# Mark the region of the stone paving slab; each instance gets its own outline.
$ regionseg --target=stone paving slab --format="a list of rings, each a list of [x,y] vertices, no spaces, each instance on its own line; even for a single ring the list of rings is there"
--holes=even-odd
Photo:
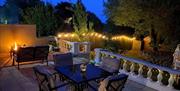
[[[131,80],[129,80],[126,82],[125,89],[124,87],[123,91],[158,91],[153,89],[140,84]]]
[[[38,87],[37,83],[31,83],[33,82],[18,71],[16,67],[5,67],[7,68],[3,68],[0,72],[0,91],[38,91]],[[129,79],[125,85],[125,89],[124,87],[123,91],[157,91],[155,90],[150,88],[142,85],[130,80]],[[32,65],[28,66],[27,64],[27,67],[34,66]],[[61,90],[64,91],[66,90]]]
[[[0,91],[38,91],[38,87],[37,84],[32,83],[29,79],[24,76],[14,67],[9,67],[7,68],[3,68],[0,73],[0,86],[1,90]]]

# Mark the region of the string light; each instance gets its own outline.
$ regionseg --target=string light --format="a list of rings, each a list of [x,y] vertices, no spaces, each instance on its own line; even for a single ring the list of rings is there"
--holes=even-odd
[[[93,34],[95,33],[91,33],[91,36],[95,35]]]
[[[85,36],[85,33],[81,34],[84,36]]]
[[[72,34],[71,37],[74,37],[76,35]]]
[[[65,34],[64,37],[68,37],[68,34]]]
[[[98,35],[99,39],[102,35],[100,34]]]
[[[101,37],[104,39],[107,37],[103,36]]]
[[[58,34],[59,39],[61,37],[63,36],[60,34]]]
[[[108,40],[109,38],[105,35],[94,32],[92,32],[87,34],[85,33],[81,34],[84,36],[88,35],[90,38],[90,36],[93,37],[94,37],[94,36],[99,38]],[[118,36],[114,36],[110,39],[113,40],[122,40],[120,39],[128,40],[132,40],[130,41],[137,39],[134,37],[129,37],[124,35],[120,35]],[[61,36],[62,38],[65,37],[63,38],[68,37],[75,37],[75,34],[73,33],[62,33],[58,34],[59,39]]]
[[[95,33],[95,37],[96,36],[99,34]]]
[[[123,35],[119,36],[115,36],[110,39],[115,40],[119,40],[123,39],[128,40],[135,40],[137,38],[133,37],[133,38]]]

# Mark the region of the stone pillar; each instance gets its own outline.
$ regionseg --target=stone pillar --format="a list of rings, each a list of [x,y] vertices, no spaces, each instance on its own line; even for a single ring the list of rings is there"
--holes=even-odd
[[[71,51],[70,52],[74,54],[78,54],[79,52],[79,43],[77,42],[71,42]]]
[[[100,51],[103,49],[100,48],[96,48],[95,51],[96,56],[95,54],[95,61],[94,59],[95,63],[100,63],[101,59],[101,55]]]
[[[176,49],[173,55],[174,59],[173,61],[174,69],[179,69],[180,71],[180,44],[178,44]]]
[[[91,51],[90,46],[90,42],[84,42],[85,44],[85,53],[90,53],[90,49]]]
[[[178,44],[176,49],[173,55],[174,59],[173,58],[173,63],[174,69],[180,70],[180,44]],[[175,77],[177,78],[175,80],[176,82],[178,85],[180,80],[180,75],[176,75]],[[174,79],[170,77],[171,79],[169,79],[170,85],[167,86],[171,86],[173,83],[172,84],[173,81],[171,80],[174,80]]]

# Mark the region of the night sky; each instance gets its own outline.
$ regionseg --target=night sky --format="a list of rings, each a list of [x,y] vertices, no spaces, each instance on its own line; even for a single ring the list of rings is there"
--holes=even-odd
[[[96,14],[99,19],[103,22],[107,21],[106,20],[106,18],[103,12],[104,8],[103,5],[103,1],[105,0],[82,0],[83,3],[88,11],[90,11]],[[43,0],[51,3],[54,5],[55,5],[59,2],[66,1],[75,3],[77,0]],[[0,0],[0,5],[2,5],[3,4],[5,0]]]

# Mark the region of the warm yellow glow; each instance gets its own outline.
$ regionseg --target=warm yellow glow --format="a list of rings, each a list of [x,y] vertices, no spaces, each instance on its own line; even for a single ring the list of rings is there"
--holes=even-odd
[[[91,36],[95,35],[93,34],[95,33],[91,33]]]
[[[84,36],[85,36],[85,33],[81,34]]]
[[[135,40],[136,38],[137,37],[133,37],[132,40]]]
[[[99,38],[103,36],[101,35],[100,33],[98,36]]]
[[[14,51],[17,51],[18,49],[17,43],[15,41],[14,46]]]
[[[58,34],[59,39],[61,37],[63,36],[60,34]]]
[[[103,36],[101,37],[104,39],[107,37]]]
[[[123,35],[119,36],[115,36],[110,39],[115,40],[119,40],[123,39],[128,40],[135,40],[137,38],[133,37],[133,38]]]
[[[76,35],[72,34],[71,33],[71,37],[74,37]]]
[[[65,34],[64,37],[68,37],[68,34]]]
[[[89,36],[89,37],[91,38],[91,37],[96,37],[96,38],[106,39],[107,41],[108,37],[106,37],[107,36],[99,33],[96,33],[96,32],[91,32],[91,33],[82,33],[82,36]],[[77,36],[75,33],[59,33],[57,36],[58,38],[67,38],[67,37],[75,38]],[[111,38],[111,39],[115,39],[115,38]],[[90,36],[92,36],[90,37]]]

